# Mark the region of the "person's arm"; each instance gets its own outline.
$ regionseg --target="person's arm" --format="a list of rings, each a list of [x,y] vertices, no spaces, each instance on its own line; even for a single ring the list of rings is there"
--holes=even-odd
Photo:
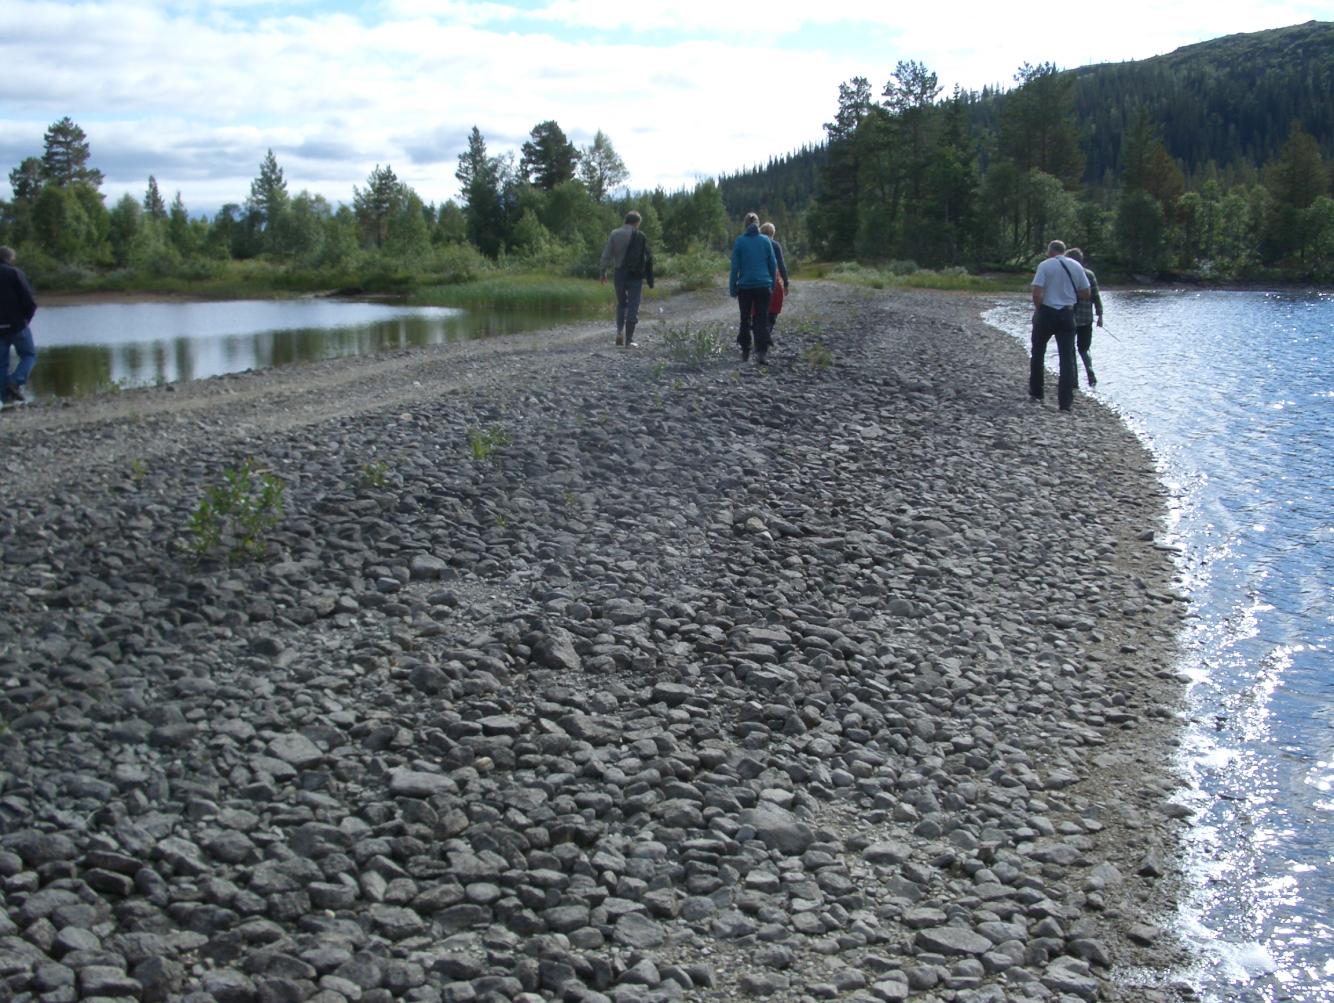
[[[650,289],[654,287],[653,264],[652,250],[645,239],[644,252],[645,278],[647,285]]]
[[[734,244],[729,273],[729,295],[734,298],[738,295],[738,280],[740,260],[740,242],[739,240]]]
[[[1096,322],[1098,326],[1102,326],[1103,322],[1103,305],[1101,300],[1096,278],[1090,275],[1091,299],[1094,305],[1096,313]]]
[[[778,273],[781,275],[785,291],[786,291],[790,283],[788,271],[786,267],[781,245],[776,242],[772,242],[776,258]]]
[[[609,237],[602,252],[599,265],[600,271],[600,281],[605,283],[609,267],[611,263],[613,249],[612,245],[613,241],[612,237]]]

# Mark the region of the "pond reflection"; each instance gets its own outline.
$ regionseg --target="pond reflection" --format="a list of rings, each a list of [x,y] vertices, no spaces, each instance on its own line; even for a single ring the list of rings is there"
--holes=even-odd
[[[196,303],[118,303],[41,307],[32,325],[40,357],[29,384],[34,396],[73,397],[112,389],[156,385],[262,368],[431,345],[540,329],[572,316],[548,311],[466,311],[440,307],[412,307],[389,304],[306,299],[287,301],[239,301]]]

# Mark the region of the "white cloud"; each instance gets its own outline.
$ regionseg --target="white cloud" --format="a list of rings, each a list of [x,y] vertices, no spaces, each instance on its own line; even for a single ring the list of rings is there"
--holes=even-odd
[[[48,124],[67,114],[85,129],[112,200],[125,190],[139,195],[150,172],[165,191],[181,190],[188,206],[212,206],[244,199],[267,148],[273,148],[294,192],[304,187],[344,202],[377,164],[389,164],[428,201],[453,196],[456,159],[473,124],[480,128],[493,154],[516,150],[535,123],[554,118],[577,144],[605,130],[630,168],[632,187],[681,187],[700,177],[742,169],[822,138],[821,124],[832,117],[839,82],[865,74],[878,92],[900,58],[922,60],[948,86],[1008,83],[1019,63],[1052,61],[1062,66],[1141,57],[1221,34],[1292,24],[1320,15],[1312,3],[1217,2],[1159,3],[1129,0],[1114,11],[1075,11],[1093,19],[1084,36],[1050,19],[993,3],[903,6],[845,0],[725,4],[688,0],[637,7],[601,0],[555,0],[535,7],[456,0],[386,0],[352,15],[315,0],[299,3],[108,0],[97,3],[8,0],[0,60],[10,71],[0,105],[0,154],[12,164],[39,152]]]

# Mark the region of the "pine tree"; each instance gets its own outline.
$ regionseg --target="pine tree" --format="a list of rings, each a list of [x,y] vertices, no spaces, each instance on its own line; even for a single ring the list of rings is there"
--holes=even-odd
[[[378,248],[383,246],[389,232],[389,222],[402,198],[401,184],[388,164],[382,168],[377,164],[368,179],[365,191],[354,186],[353,193],[353,207],[366,238]]]
[[[148,179],[148,186],[143,201],[143,208],[150,217],[157,220],[165,220],[168,215],[166,205],[160,193],[158,185],[154,176],[150,175]]]
[[[519,170],[521,177],[544,191],[550,191],[558,185],[574,178],[579,156],[577,149],[568,139],[555,121],[549,120],[536,125],[530,133],[530,140],[523,144]]]
[[[68,117],[64,117],[49,128],[45,134],[44,141],[45,147],[42,159],[43,175],[46,181],[66,188],[76,183],[84,183],[95,189],[100,188],[103,178],[102,171],[86,166],[90,156],[90,148],[85,132]]]
[[[260,166],[260,174],[252,181],[247,209],[257,214],[260,227],[265,229],[273,225],[286,207],[288,202],[287,188],[283,173],[271,148]]]

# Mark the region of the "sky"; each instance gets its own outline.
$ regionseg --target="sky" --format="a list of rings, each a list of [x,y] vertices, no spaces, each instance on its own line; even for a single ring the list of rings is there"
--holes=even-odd
[[[272,148],[292,194],[305,190],[345,204],[377,166],[388,165],[428,203],[458,196],[454,170],[472,127],[479,127],[491,155],[515,154],[536,124],[553,119],[578,147],[603,130],[627,166],[631,191],[688,189],[700,180],[744,170],[822,140],[842,82],[864,75],[878,95],[901,60],[916,60],[937,74],[944,91],[1010,85],[1020,64],[1051,62],[1061,68],[1150,57],[1209,38],[1334,18],[1334,0],[1124,0],[1111,6],[963,1],[895,3],[890,0],[663,0],[646,5],[617,0],[296,0],[284,4],[255,0],[99,0],[92,2],[5,0],[0,45],[0,162],[6,173],[28,156],[40,156],[48,126],[68,115],[88,134],[92,166],[102,170],[108,205],[127,192],[141,199],[151,173],[168,201],[178,192],[193,215],[245,200],[267,151]]]

